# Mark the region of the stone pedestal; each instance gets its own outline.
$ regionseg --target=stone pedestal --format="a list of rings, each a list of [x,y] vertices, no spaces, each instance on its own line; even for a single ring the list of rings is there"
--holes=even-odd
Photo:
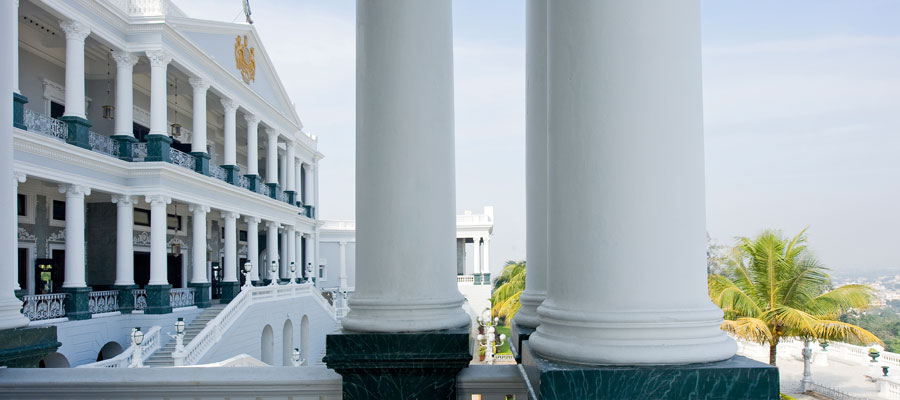
[[[523,345],[522,364],[539,400],[600,399],[649,399],[660,400],[701,399],[779,399],[779,375],[776,367],[739,356],[719,362],[680,365],[636,366],[619,365],[613,366],[595,366],[552,361],[540,357],[531,350],[529,342],[525,341]]]
[[[474,273],[473,276],[473,284],[476,285],[481,285],[482,283],[482,275],[477,273]]]
[[[92,125],[87,119],[76,116],[63,116],[58,119],[66,123],[68,127],[67,143],[75,145],[82,148],[90,150],[90,144],[89,139],[90,135],[89,130]]]
[[[284,193],[286,194],[287,200],[288,203],[294,205],[295,203],[295,195],[296,195],[295,191],[287,190]]]
[[[156,134],[149,134],[147,137],[147,156],[144,161],[151,162],[156,161],[171,162],[169,151],[173,139],[166,135]]]
[[[265,184],[269,187],[269,197],[270,197],[274,199],[278,199],[280,196],[279,197],[280,191],[280,185],[277,183],[269,182]]]
[[[127,135],[113,135],[111,138],[115,140],[119,148],[119,158],[124,161],[133,161],[133,144],[139,142],[135,137]]]
[[[323,362],[330,368],[343,376],[342,390],[343,400],[412,399],[456,399],[456,376],[472,359],[468,326],[456,329],[436,331],[401,333],[364,333],[340,331],[326,336],[327,352]]]
[[[167,314],[172,312],[172,309],[170,301],[170,292],[173,285],[167,284],[163,285],[149,285],[145,286],[147,298],[147,306],[145,310],[145,314]]]
[[[72,287],[68,288],[64,287],[59,289],[60,292],[67,294],[64,304],[66,312],[66,316],[70,320],[83,320],[92,318],[89,309],[89,295],[91,291],[91,287]]]
[[[517,362],[521,362],[522,348],[522,344],[529,339],[530,335],[535,332],[535,328],[520,326],[514,319],[511,325],[510,339],[510,348]]]
[[[28,103],[27,97],[17,93],[13,93],[13,126],[20,129],[26,130],[27,128],[24,122],[24,104]]]
[[[221,166],[226,172],[226,182],[227,182],[233,185],[240,185],[239,179],[240,175],[239,174],[240,168],[236,165],[223,165]]]
[[[227,304],[232,300],[239,294],[241,290],[239,282],[223,282],[220,284],[221,288],[221,293],[220,304]]]
[[[118,302],[119,310],[121,314],[130,314],[134,309],[134,298],[133,291],[139,287],[136,285],[117,285],[112,287],[118,291]]]
[[[12,368],[38,368],[41,360],[49,353],[56,351],[61,344],[57,340],[57,328],[54,324],[37,327],[27,327],[4,330],[0,330],[0,366]]]
[[[196,161],[195,167],[195,171],[204,175],[209,176],[210,174],[210,169],[209,165],[210,155],[204,152],[190,152],[195,157]]]
[[[249,181],[249,190],[256,192],[262,183],[259,176],[255,174],[248,174],[243,176]]]
[[[210,292],[211,284],[208,282],[204,282],[200,283],[188,283],[188,287],[191,287],[195,289],[194,302],[195,306],[199,308],[207,308],[211,306],[211,290]]]

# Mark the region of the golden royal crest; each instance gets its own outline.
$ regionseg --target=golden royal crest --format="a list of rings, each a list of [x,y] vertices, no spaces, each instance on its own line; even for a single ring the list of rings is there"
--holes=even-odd
[[[255,81],[255,67],[254,48],[248,47],[246,34],[241,41],[241,36],[238,34],[235,44],[235,58],[236,66],[241,72],[243,81],[248,84],[252,81]]]

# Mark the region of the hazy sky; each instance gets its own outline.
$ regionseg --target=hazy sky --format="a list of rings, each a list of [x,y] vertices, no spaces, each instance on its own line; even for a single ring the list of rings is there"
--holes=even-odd
[[[898,267],[900,242],[900,54],[900,2],[892,0],[720,1],[703,2],[704,98],[706,144],[707,224],[710,235],[719,243],[731,244],[736,236],[753,235],[766,228],[779,228],[791,235],[808,226],[811,247],[827,266],[838,269]],[[524,0],[456,0],[454,4],[455,89],[457,209],[479,211],[484,204],[496,206],[491,266],[496,273],[505,260],[525,258],[524,163]],[[320,167],[320,217],[327,219],[354,219],[355,0],[251,0],[251,6],[256,27],[307,130],[319,136],[319,149],[326,156]],[[175,0],[184,11],[193,17],[227,21],[243,21],[240,0]]]

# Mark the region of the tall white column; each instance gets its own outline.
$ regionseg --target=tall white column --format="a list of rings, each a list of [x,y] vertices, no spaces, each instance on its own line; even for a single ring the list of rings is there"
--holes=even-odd
[[[252,266],[249,275],[249,279],[252,281],[259,281],[259,258],[258,229],[258,225],[261,220],[257,217],[245,216],[245,220],[247,224],[247,232],[248,260]]]
[[[207,79],[199,77],[189,78],[189,82],[193,90],[193,99],[192,112],[193,118],[191,151],[194,153],[207,153],[207,92],[210,86],[210,82]]]
[[[286,178],[286,156],[282,155],[278,157],[278,182],[282,185],[282,189],[285,190],[285,186],[287,185]]]
[[[292,238],[295,243],[296,261],[297,272],[296,273],[296,277],[302,277],[304,269],[305,268],[304,263],[305,257],[303,253],[303,234],[299,232],[296,232],[295,236]]]
[[[193,213],[192,224],[192,272],[191,283],[205,283],[209,282],[207,275],[207,214],[210,210],[210,207],[197,204],[193,204],[189,206],[189,211]]]
[[[65,116],[73,116],[82,118],[86,118],[85,91],[85,60],[84,43],[86,38],[90,33],[90,29],[83,23],[76,21],[63,21],[59,23],[65,33],[66,37],[65,94]],[[15,27],[19,27],[16,21]]]
[[[287,256],[287,259],[285,260],[287,277],[290,278],[294,278],[290,270],[290,263],[293,262],[295,263],[295,267],[300,268],[296,254],[296,242],[296,232],[293,226],[288,226],[286,230]]]
[[[463,300],[455,284],[455,199],[452,30],[450,1],[382,2],[359,2],[357,13],[357,148],[366,150],[356,152],[356,192],[358,283],[350,302],[351,313],[342,322],[344,328],[353,331],[384,332],[436,330],[461,327],[470,323],[470,318],[462,309]],[[411,218],[395,218],[407,214]]]
[[[132,196],[124,195],[113,195],[111,201],[117,205],[117,226],[116,249],[116,276],[114,285],[119,286],[125,286],[134,285],[134,260],[133,239],[134,225],[133,221],[134,211],[134,203],[138,200]]]
[[[705,264],[704,153],[701,86],[700,1],[658,2],[649,10],[644,2],[603,1],[583,2],[550,2],[548,7],[549,179],[549,259],[554,261],[546,298],[538,309],[540,325],[529,339],[533,350],[546,358],[586,364],[673,364],[711,362],[734,356],[737,345],[719,329],[723,312],[709,300]],[[647,243],[654,243],[654,251],[646,251]]]
[[[294,183],[296,192],[295,198],[304,205],[306,205],[305,193],[303,185],[302,177],[304,172],[302,160],[301,162],[299,159],[295,162],[294,170],[295,169],[294,177],[295,177]]]
[[[66,230],[65,257],[65,276],[63,288],[86,287],[85,271],[85,196],[90,195],[91,189],[80,185],[64,184],[59,186],[60,193],[64,193],[66,198],[66,218],[65,222]]]
[[[490,248],[490,237],[483,237],[482,254],[483,252],[482,259],[482,274],[490,273],[490,264],[489,260]],[[485,282],[486,284],[490,282]],[[526,277],[527,280],[527,274]]]
[[[161,195],[149,195],[145,197],[145,201],[150,204],[151,210],[150,255],[150,274],[149,285],[165,285],[169,284],[167,273],[167,251],[166,247],[167,217],[167,205],[171,203],[171,198]]]
[[[259,117],[251,114],[245,114],[244,117],[247,124],[247,175],[259,175],[258,170],[258,125],[260,121]]]
[[[27,175],[23,173],[14,171],[12,178],[13,188],[12,192],[18,195],[18,187],[19,183],[24,183],[27,179]],[[26,278],[28,281],[27,290],[29,294],[34,294],[34,279],[33,272],[30,272]],[[16,250],[18,250],[18,217],[16,217],[16,223],[10,227],[15,233],[14,239],[16,238],[14,242],[16,246]],[[15,273],[15,279],[13,281],[15,285],[13,290],[19,290],[23,288],[19,284],[18,277],[19,277],[17,269]],[[16,263],[18,263],[18,251],[12,254],[16,254]]]
[[[238,106],[236,102],[231,99],[224,98],[220,100],[224,110],[224,165],[236,165],[236,113]]]
[[[291,140],[286,140],[285,173],[285,177],[286,191],[297,191],[295,172],[295,146]]]
[[[339,242],[340,254],[340,265],[339,286],[341,290],[346,290],[348,286],[347,284],[346,253],[346,242],[344,241]]]
[[[3,9],[3,12],[10,17],[3,21],[3,23],[11,23],[11,26],[6,31],[9,36],[7,40],[11,42],[13,46],[10,52],[12,56],[11,64],[12,68],[11,74],[12,78],[12,92],[21,94],[19,87],[19,51],[18,12],[19,0],[15,0],[9,9]]]
[[[279,248],[280,252],[279,257],[279,278],[287,278],[289,271],[289,263],[290,261],[288,255],[288,230],[287,226],[283,226],[281,230],[279,237],[279,241],[280,245]]]
[[[266,183],[278,183],[278,149],[277,145],[278,141],[278,132],[273,129],[267,128],[266,131],[268,141],[267,142],[267,162]]]
[[[316,205],[315,198],[314,180],[315,168],[312,164],[306,164],[304,168],[305,178],[305,194],[304,205]]]
[[[123,51],[112,51],[112,57],[116,62],[117,66],[116,85],[116,101],[114,131],[114,136],[126,136],[133,137],[133,68],[140,59],[134,54]]]
[[[172,58],[170,54],[164,50],[157,49],[155,50],[147,50],[146,55],[150,62],[151,66],[151,90],[150,111],[151,117],[149,134],[154,135],[168,135],[167,130],[167,65],[171,62]]]
[[[267,224],[267,241],[266,246],[267,254],[267,263],[264,267],[265,275],[269,279],[276,279],[278,278],[277,274],[273,276],[270,269],[272,261],[278,261],[278,232],[280,225],[275,222],[269,221]]]
[[[237,232],[236,219],[240,217],[239,213],[226,211],[221,213],[224,220],[224,228],[225,232],[224,243],[224,255],[223,278],[223,282],[237,282],[237,268],[236,264],[237,250]]]
[[[315,256],[313,250],[313,239],[311,234],[303,234],[302,239],[306,250],[305,253],[305,257],[302,263],[304,270],[309,274],[307,278],[313,278],[317,277],[317,266],[315,260]]]
[[[481,248],[481,237],[475,237],[474,240],[473,252],[474,257],[473,264],[473,274],[481,274],[481,261],[482,257]]]

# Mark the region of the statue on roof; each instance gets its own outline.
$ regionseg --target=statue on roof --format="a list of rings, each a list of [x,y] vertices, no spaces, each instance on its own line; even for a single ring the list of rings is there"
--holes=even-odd
[[[249,24],[253,24],[253,20],[251,18],[251,12],[249,2],[249,0],[244,0],[242,1],[243,5],[243,10],[245,15],[246,21]]]

